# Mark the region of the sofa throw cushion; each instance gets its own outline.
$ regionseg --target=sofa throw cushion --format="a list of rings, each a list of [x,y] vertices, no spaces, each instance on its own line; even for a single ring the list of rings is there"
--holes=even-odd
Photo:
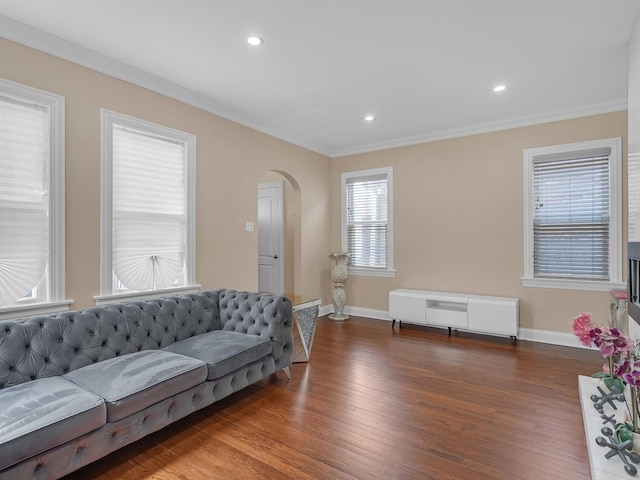
[[[3,389],[0,398],[0,470],[81,436],[103,425],[106,420],[106,411],[103,399],[71,382],[60,377],[49,377],[35,380]]]
[[[164,348],[164,351],[176,353],[202,360],[207,364],[208,372],[207,380],[211,380],[219,378],[269,355],[272,349],[271,342],[259,336],[219,330],[210,332],[177,342]]]
[[[207,373],[206,365],[201,361],[188,357],[158,350],[137,352],[113,358],[84,367],[63,376],[105,399],[107,412],[107,421],[114,422],[205,381]]]

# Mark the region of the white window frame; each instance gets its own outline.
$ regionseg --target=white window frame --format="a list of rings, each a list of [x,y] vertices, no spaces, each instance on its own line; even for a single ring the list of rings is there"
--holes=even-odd
[[[347,182],[354,178],[378,175],[385,175],[387,180],[387,212],[388,218],[387,227],[387,268],[383,269],[351,266],[348,266],[349,275],[362,276],[389,277],[395,277],[397,271],[394,269],[393,246],[393,171],[392,167],[384,167],[380,168],[348,172],[341,173],[341,247],[343,252],[348,252],[347,225]]]
[[[196,266],[195,253],[196,209],[196,139],[194,135],[171,128],[104,109],[101,109],[101,210],[100,261],[100,295],[94,296],[97,306],[132,300],[156,297],[167,294],[196,293],[200,287],[195,281],[195,270]],[[113,125],[120,125],[149,133],[156,136],[173,139],[184,144],[186,148],[185,156],[186,210],[185,285],[176,287],[138,292],[119,292],[114,284],[112,231],[113,217]]]
[[[523,286],[528,287],[550,288],[593,291],[608,291],[612,289],[626,289],[626,284],[622,282],[622,139],[618,137],[545,147],[528,149],[524,150],[524,275],[521,279]],[[542,278],[534,277],[533,252],[534,245],[533,234],[534,199],[533,186],[534,175],[533,170],[534,158],[541,155],[557,154],[602,148],[610,147],[609,166],[610,249],[609,262],[609,281],[602,281],[579,279],[570,279]]]
[[[0,308],[0,320],[10,318],[53,313],[68,310],[73,300],[65,300],[65,134],[65,97],[0,78],[0,92],[4,95],[46,106],[49,114],[50,141],[49,174],[49,261],[44,278],[34,289],[35,293],[33,297],[19,300],[15,303]]]

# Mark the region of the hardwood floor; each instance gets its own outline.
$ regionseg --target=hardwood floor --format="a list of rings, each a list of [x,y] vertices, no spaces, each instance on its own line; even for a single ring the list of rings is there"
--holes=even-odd
[[[493,479],[590,479],[576,375],[588,375],[601,368],[602,358],[597,352],[520,341],[513,347],[507,339],[473,335],[460,332],[448,337],[446,331],[407,326],[393,331],[389,322],[353,317],[342,325],[321,317],[309,363],[291,365],[292,381],[288,381],[282,371],[66,477],[70,480],[101,479],[242,479]]]

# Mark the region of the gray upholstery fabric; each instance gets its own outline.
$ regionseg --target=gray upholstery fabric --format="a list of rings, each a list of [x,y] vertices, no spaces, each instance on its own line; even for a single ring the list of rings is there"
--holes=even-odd
[[[240,292],[232,290],[224,290],[219,293],[220,318],[223,330],[262,336],[271,340],[273,345],[272,354],[276,363],[276,368],[281,369],[291,364],[291,357],[293,349],[292,318],[292,304],[288,298],[277,295],[264,295],[247,292]]]
[[[185,356],[159,350],[137,352],[111,359],[81,368],[63,376],[63,377],[100,396],[106,401],[107,421],[113,422],[121,419],[177,393],[184,391],[204,381],[207,375],[207,370],[204,362]]]
[[[0,397],[0,470],[85,434],[103,425],[106,420],[106,413],[103,399],[60,377],[53,377],[32,381],[2,390]]]
[[[55,443],[48,446],[46,434],[41,437],[28,432],[37,431],[36,423],[26,423],[24,434],[19,437],[4,436],[4,432],[20,432],[20,415],[0,404],[0,412],[8,415],[0,424],[0,479],[29,478],[33,479],[58,478],[182,417],[231,394],[291,364],[293,346],[291,301],[283,297],[225,290],[213,290],[196,294],[115,305],[16,320],[0,321],[0,402],[11,399],[11,392],[34,388],[43,381],[45,386],[50,382],[70,382],[60,376],[81,377],[87,385],[93,381],[95,390],[114,400],[109,403],[109,419],[106,425],[107,406],[99,399],[98,414],[77,424],[77,416],[73,416],[55,427],[66,434],[59,440],[56,429]],[[149,390],[135,390],[146,384],[142,377],[155,369],[139,368],[140,377],[132,376],[135,380],[118,382],[129,360],[145,352],[170,353],[159,350],[178,342],[187,341],[186,347],[199,354],[209,353],[198,342],[188,343],[191,338],[223,329],[226,336],[235,331],[253,338],[248,343],[251,354],[230,355],[210,373],[221,378],[207,381],[208,369],[204,363],[189,373],[199,372],[200,383],[188,388],[194,378],[178,377],[175,382],[151,381]],[[4,449],[6,441],[20,442],[20,462],[3,470],[2,464],[11,464],[12,449]],[[43,402],[43,420],[47,419],[49,403]],[[227,375],[221,365],[236,365]],[[75,385],[88,398],[98,398]],[[264,355],[252,363],[245,364],[260,355]],[[21,405],[15,398],[8,403]],[[108,370],[115,374],[108,381]],[[48,435],[49,426],[40,430]],[[224,347],[217,354],[224,356]],[[174,390],[164,388],[169,383]]]
[[[163,350],[195,358],[201,360],[207,364],[208,372],[207,379],[211,380],[219,378],[233,371],[250,364],[270,354],[272,349],[272,342],[257,336],[225,331],[214,331],[187,339],[167,346]]]
[[[21,479],[40,480],[58,478],[75,470],[145,436],[162,428],[167,425],[232,394],[276,371],[272,357],[268,357],[220,379],[206,382],[149,407],[117,422],[106,424],[97,430],[23,462],[9,469],[0,471],[0,480],[10,480]]]
[[[180,340],[220,328],[218,301],[219,289],[191,295],[99,307],[61,313],[54,316],[39,316],[0,322],[0,389],[38,378],[62,375],[87,365],[118,356],[139,351],[158,349]]]

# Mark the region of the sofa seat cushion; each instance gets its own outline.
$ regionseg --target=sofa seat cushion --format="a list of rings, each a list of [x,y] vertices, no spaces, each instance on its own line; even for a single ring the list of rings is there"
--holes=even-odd
[[[106,400],[107,422],[117,421],[205,381],[207,374],[206,365],[201,361],[188,357],[159,350],[146,350],[116,357],[89,365],[69,373],[63,376]]]
[[[272,345],[270,341],[259,336],[255,335],[218,330],[195,336],[175,343],[165,347],[164,351],[181,354],[201,360],[207,364],[208,372],[207,379],[211,380],[219,378],[269,355],[272,349]]]
[[[106,422],[106,408],[102,398],[61,377],[60,376],[38,379],[2,389],[0,396],[0,470],[76,438],[100,427]]]

